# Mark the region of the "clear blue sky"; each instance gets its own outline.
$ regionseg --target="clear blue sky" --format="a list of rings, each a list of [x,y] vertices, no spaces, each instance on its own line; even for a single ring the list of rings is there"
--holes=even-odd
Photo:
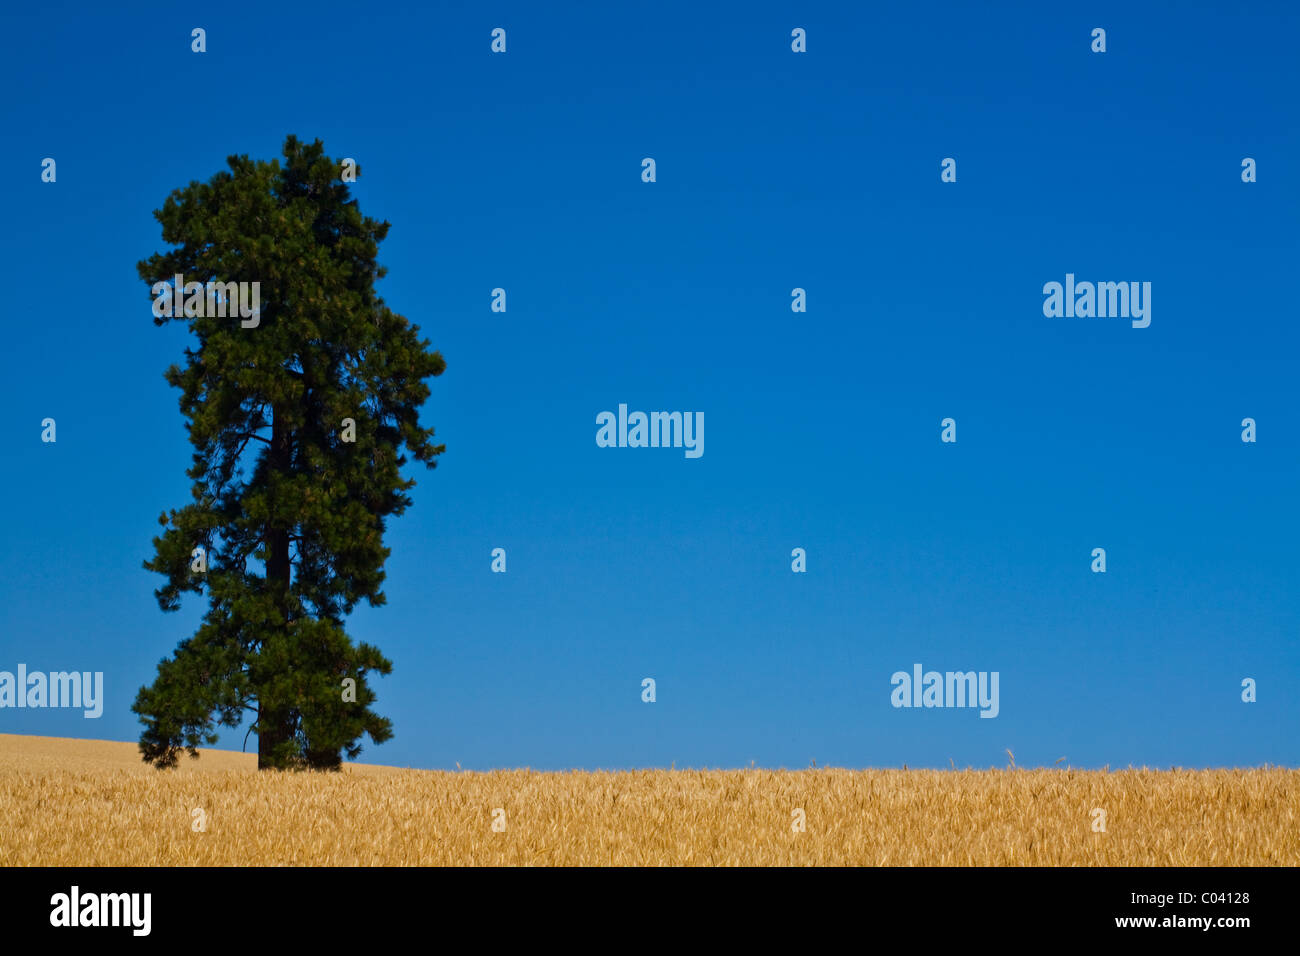
[[[361,162],[361,209],[394,225],[380,252],[387,303],[420,325],[449,363],[423,414],[448,447],[436,472],[419,471],[414,507],[390,525],[387,606],[355,613],[349,630],[393,659],[393,675],[374,681],[396,737],[362,760],[425,767],[808,766],[1001,766],[1010,747],[1020,764],[1207,766],[1300,763],[1300,449],[1297,311],[1300,8],[1287,4],[864,4],[750,3],[633,5],[467,4],[135,4],[121,10],[21,5],[0,28],[7,227],[0,234],[7,294],[0,517],[0,669],[104,671],[106,710],[97,722],[70,711],[0,710],[0,732],[135,739],[134,695],[201,617],[200,600],[163,615],[151,594],[162,579],[142,569],[160,511],[188,501],[190,448],[164,368],[183,359],[184,326],[155,327],[135,262],[164,247],[153,213],[171,189],[218,172],[232,153],[274,158],[288,132]],[[1000,715],[890,707],[891,673],[933,668],[1000,672]],[[1152,282],[1152,323],[1044,317],[1042,285],[1065,277]],[[618,407],[705,412],[705,452],[597,448],[595,416]],[[190,28],[206,28],[208,53],[190,53]],[[941,158],[957,158],[958,183],[940,183]],[[957,419],[958,443],[940,443],[941,418]],[[507,548],[508,573],[490,573],[492,548]],[[496,26],[509,31],[505,56],[488,50]],[[792,28],[807,29],[808,53],[790,52]],[[808,313],[790,312],[792,288],[807,289]],[[508,290],[508,313],[488,310],[496,286]],[[1258,421],[1258,443],[1239,440],[1244,416]],[[808,573],[791,573],[793,547],[807,549]],[[1258,183],[1240,182],[1245,156],[1258,160]],[[57,444],[39,441],[44,417],[57,419]],[[1092,28],[1107,29],[1107,53],[1090,52]],[[1090,572],[1092,548],[1107,549],[1107,573]],[[1240,701],[1242,678],[1258,681],[1258,703]],[[641,702],[641,678],[657,679],[657,702]],[[57,159],[57,183],[39,180],[45,156]],[[657,159],[657,183],[640,182],[645,156]]]

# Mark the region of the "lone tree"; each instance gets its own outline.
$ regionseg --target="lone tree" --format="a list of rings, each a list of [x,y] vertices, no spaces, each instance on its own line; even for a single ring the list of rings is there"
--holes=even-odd
[[[374,713],[367,672],[390,673],[391,665],[376,647],[351,642],[342,621],[361,600],[383,605],[384,521],[409,507],[413,480],[401,477],[408,453],[431,469],[444,449],[417,419],[429,391],[424,379],[442,374],[446,362],[405,318],[388,309],[373,287],[386,271],[375,259],[390,224],[364,217],[319,140],[309,145],[288,136],[280,162],[228,157],[229,170],[174,191],[154,214],[172,250],[139,262],[137,271],[167,308],[155,307],[155,324],[184,319],[198,342],[164,376],[177,389],[193,446],[192,503],[161,515],[154,557],[143,565],[168,579],[154,594],[164,612],[178,609],[182,592],[207,593],[209,608],[198,631],[161,662],[153,685],[141,688],[133,708],[145,726],[139,745],[144,759],[161,768],[174,767],[182,747],[195,757],[199,743],[216,743],[215,724],[236,728],[250,711],[255,714],[259,768],[340,768],[343,751],[355,759],[363,732],[378,744],[392,737],[391,721]],[[248,322],[208,284],[233,298],[234,283],[259,283],[260,316]],[[180,274],[189,290],[179,311],[170,308],[171,284]]]

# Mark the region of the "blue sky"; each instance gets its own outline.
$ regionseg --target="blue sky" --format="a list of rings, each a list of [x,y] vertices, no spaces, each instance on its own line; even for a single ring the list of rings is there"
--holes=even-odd
[[[171,189],[215,174],[235,152],[271,159],[289,132],[361,163],[361,209],[394,225],[380,252],[386,302],[420,326],[449,362],[423,412],[448,447],[436,472],[419,471],[414,507],[389,525],[388,606],[357,611],[348,627],[394,660],[394,674],[374,682],[396,737],[361,759],[417,767],[864,766],[1004,765],[1009,747],[1020,764],[1232,766],[1300,762],[1300,517],[1296,305],[1299,10],[1291,5],[971,4],[746,4],[364,6],[224,3],[85,11],[55,5],[7,12],[0,69],[10,227],[0,232],[9,301],[0,488],[0,669],[104,671],[105,716],[88,722],[77,711],[0,709],[0,732],[136,739],[132,700],[203,613],[200,600],[163,615],[151,594],[162,579],[143,570],[160,511],[187,502],[190,447],[164,368],[183,359],[184,327],[155,328],[135,262],[164,247],[153,215]],[[1042,286],[1070,272],[1082,280],[1152,282],[1152,323],[1044,317]],[[892,708],[890,676],[919,662],[927,669],[1000,672],[1000,711]],[[705,451],[597,448],[595,416],[618,407],[705,412]],[[940,183],[941,158],[957,159],[958,182]],[[490,573],[492,548],[507,549],[508,573]],[[206,28],[208,53],[190,52],[191,28]],[[492,28],[507,29],[507,53],[489,52]],[[57,444],[40,442],[42,418],[57,419]],[[507,289],[507,313],[489,311],[492,288]],[[790,51],[792,28],[807,29],[808,53]],[[958,442],[940,443],[942,418],[957,420]],[[793,547],[807,549],[808,573],[791,573]],[[1107,53],[1090,52],[1092,28],[1107,29]],[[42,158],[57,159],[57,183],[40,182]],[[1240,181],[1242,158],[1258,161],[1258,183]],[[1107,573],[1090,572],[1092,548],[1107,549]],[[808,312],[791,313],[792,288],[807,289]],[[1240,441],[1242,418],[1257,419],[1258,442]],[[657,160],[657,183],[641,182],[641,158]],[[1258,681],[1258,702],[1240,701],[1244,677]],[[657,680],[657,701],[641,702],[642,678]]]

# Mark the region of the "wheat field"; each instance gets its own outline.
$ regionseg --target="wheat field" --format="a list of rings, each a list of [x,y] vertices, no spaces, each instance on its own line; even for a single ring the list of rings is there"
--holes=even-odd
[[[1158,865],[1300,865],[1300,771],[1287,769],[1082,771],[1070,769],[916,770],[656,770],[621,772],[443,772],[351,765],[342,773],[257,773],[254,755],[212,750],[166,773],[142,764],[133,743],[0,735],[0,865],[217,865],[977,865]],[[1096,809],[1105,810],[1105,832],[1095,831]]]

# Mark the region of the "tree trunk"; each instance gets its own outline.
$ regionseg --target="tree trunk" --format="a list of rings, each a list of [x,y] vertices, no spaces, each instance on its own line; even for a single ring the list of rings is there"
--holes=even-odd
[[[293,732],[293,717],[288,711],[269,712],[264,706],[259,705],[258,723],[258,770],[280,769],[285,766],[283,755],[276,756],[273,751],[279,745],[290,738]]]
[[[273,501],[271,518],[266,529],[266,585],[279,610],[279,626],[287,632],[289,621],[289,594],[291,582],[290,543],[290,530],[279,522],[279,504]],[[260,702],[258,721],[258,764],[259,770],[283,765],[271,754],[274,748],[288,739],[293,732],[295,722],[293,713],[286,708],[269,709],[264,702]],[[272,406],[272,437],[269,449],[271,474],[275,476],[287,477],[291,467],[291,434],[281,407]]]

